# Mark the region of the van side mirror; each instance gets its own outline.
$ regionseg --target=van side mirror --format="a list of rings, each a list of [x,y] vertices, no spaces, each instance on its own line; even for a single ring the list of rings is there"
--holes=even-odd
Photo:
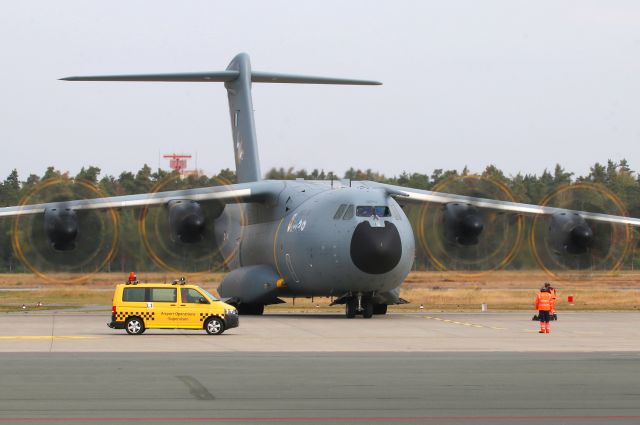
[[[207,304],[209,303],[204,297],[200,297],[198,301],[199,301],[200,304]]]

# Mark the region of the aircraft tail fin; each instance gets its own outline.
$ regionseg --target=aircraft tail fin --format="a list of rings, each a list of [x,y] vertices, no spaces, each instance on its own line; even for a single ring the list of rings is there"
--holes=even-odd
[[[251,93],[251,83],[333,84],[342,85],[380,85],[380,82],[374,81],[283,74],[255,71],[251,70],[249,56],[245,53],[240,53],[234,57],[225,71],[159,74],[117,75],[101,76],[68,77],[61,79],[67,81],[120,81],[143,82],[224,82],[228,93],[229,106],[236,166],[237,179],[239,183],[259,181],[261,177]]]

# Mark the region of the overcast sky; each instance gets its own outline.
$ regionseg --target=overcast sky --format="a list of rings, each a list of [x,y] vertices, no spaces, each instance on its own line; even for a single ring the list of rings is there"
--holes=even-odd
[[[1,178],[16,167],[23,179],[30,173],[41,174],[49,164],[74,174],[84,165],[97,165],[108,175],[138,169],[145,163],[157,168],[159,153],[184,152],[198,155],[198,167],[210,174],[234,165],[226,93],[221,83],[94,83],[57,81],[61,77],[76,75],[223,70],[237,52],[249,52],[254,70],[380,80],[384,86],[361,87],[254,84],[253,95],[262,172],[276,166],[344,171],[351,166],[396,175],[403,171],[430,172],[435,168],[480,170],[492,163],[509,173],[539,173],[559,162],[569,170],[583,175],[594,162],[627,157],[634,169],[640,167],[640,1],[370,1],[114,1],[22,0],[2,3],[0,14],[0,142],[2,147]]]

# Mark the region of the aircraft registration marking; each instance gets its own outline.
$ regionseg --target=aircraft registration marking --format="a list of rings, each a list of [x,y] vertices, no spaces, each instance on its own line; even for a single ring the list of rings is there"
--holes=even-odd
[[[467,322],[462,322],[431,316],[423,316],[425,319],[438,321],[453,324],[470,327],[479,328],[498,330],[505,330],[506,328],[497,327],[481,325]]]
[[[21,340],[37,340],[60,339],[98,339],[102,337],[86,336],[80,336],[68,335],[70,336],[62,335],[11,335],[13,336],[5,335],[0,335],[0,340],[20,339]]]

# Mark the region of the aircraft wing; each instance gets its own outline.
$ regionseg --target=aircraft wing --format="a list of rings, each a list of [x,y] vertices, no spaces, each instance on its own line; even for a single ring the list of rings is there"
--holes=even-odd
[[[438,192],[409,188],[398,186],[371,182],[367,182],[369,187],[378,187],[385,190],[401,204],[411,204],[434,203],[442,204],[453,203],[463,203],[471,205],[477,208],[528,215],[550,215],[566,212],[576,213],[586,220],[590,220],[636,226],[640,226],[640,219],[630,217],[564,209],[560,208],[482,198]]]
[[[191,189],[131,195],[68,201],[16,206],[0,208],[0,217],[7,217],[43,213],[45,209],[62,207],[71,209],[75,211],[85,210],[132,208],[158,205],[162,205],[172,200],[215,201],[226,203],[237,203],[264,202],[277,195],[281,188],[278,182],[270,181],[256,182]]]

